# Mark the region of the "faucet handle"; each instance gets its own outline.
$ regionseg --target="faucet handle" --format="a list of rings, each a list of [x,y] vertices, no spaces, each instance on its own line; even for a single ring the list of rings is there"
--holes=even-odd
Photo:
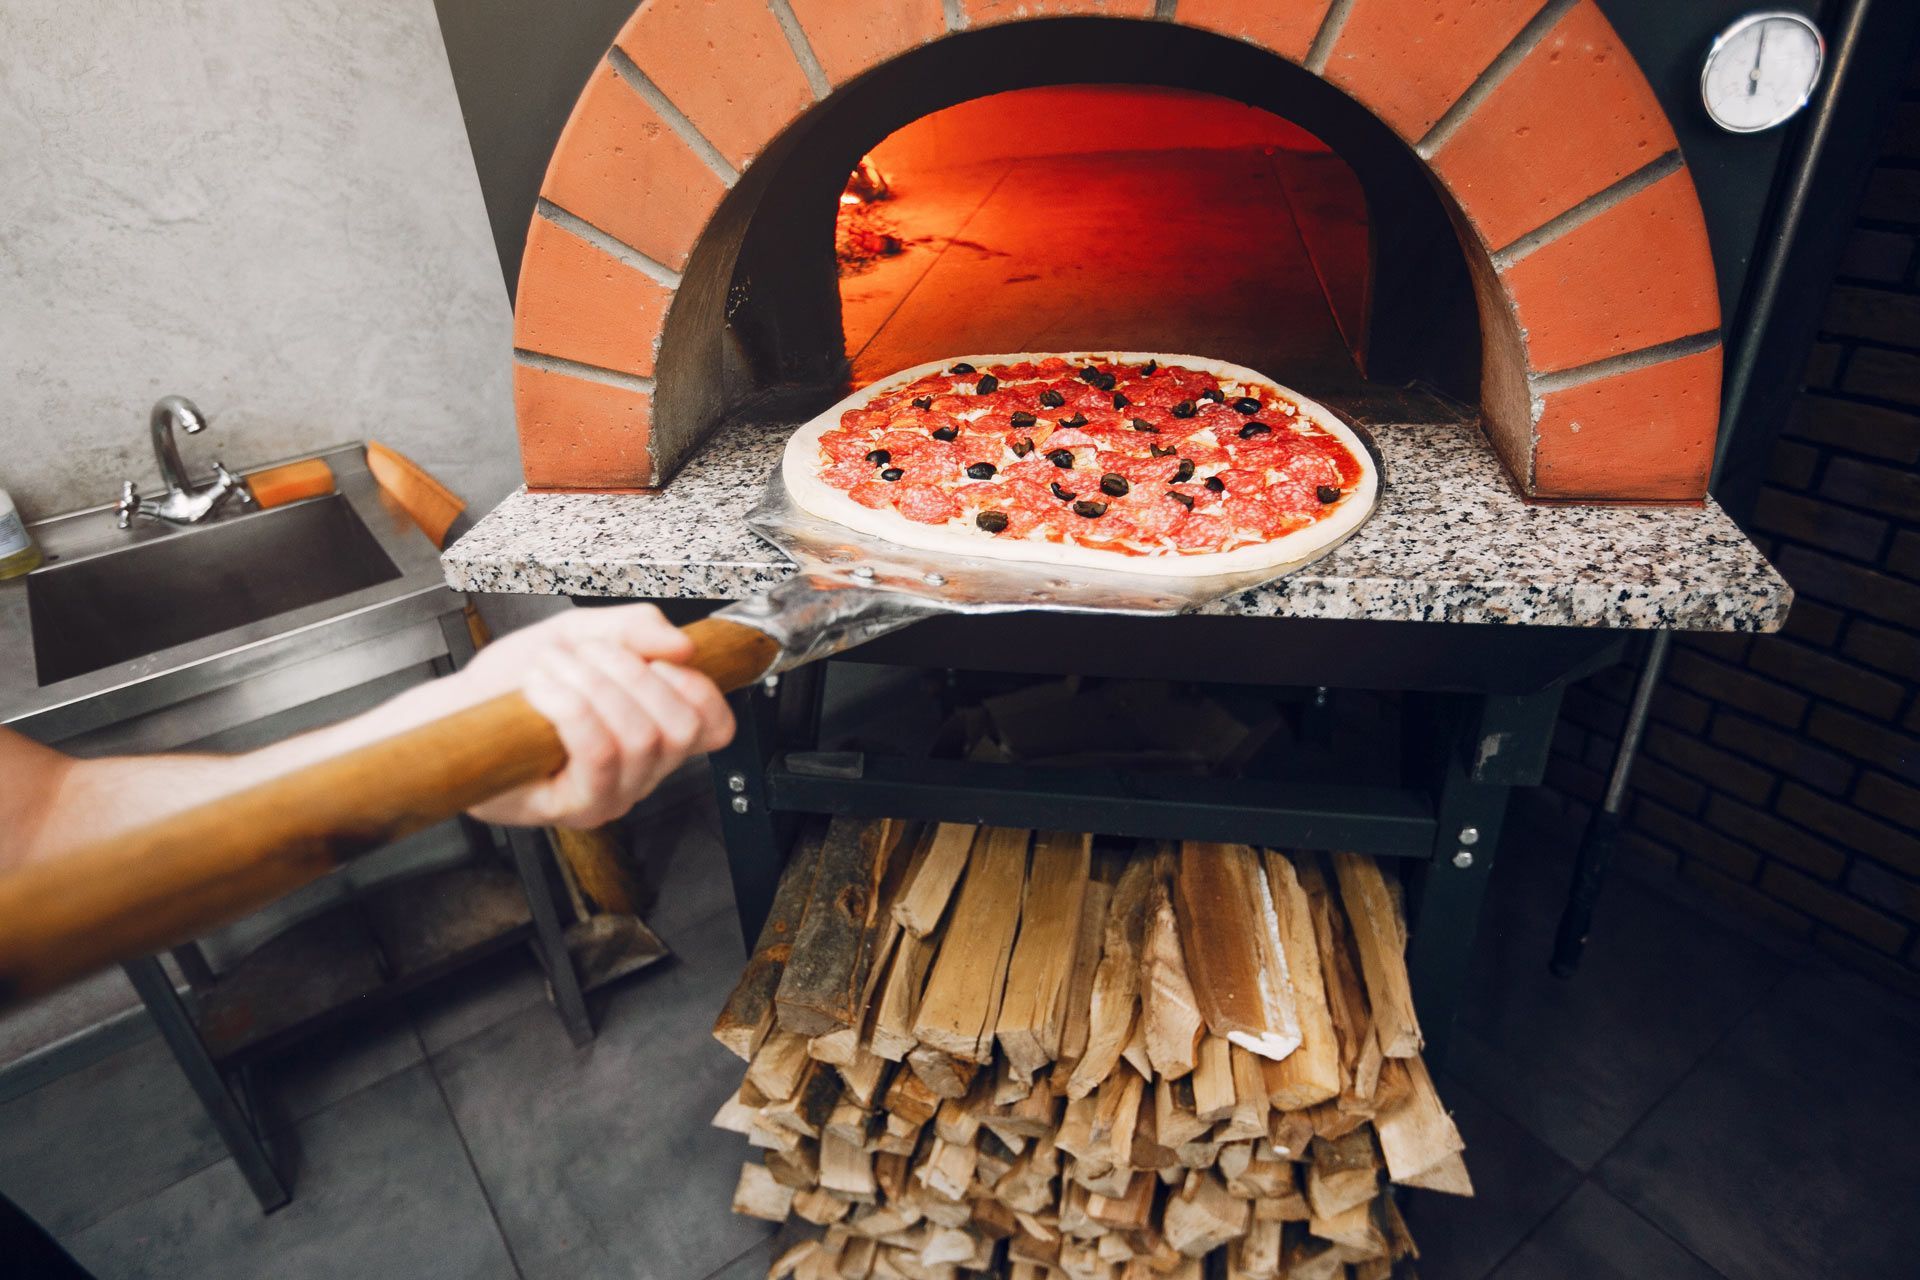
[[[243,508],[254,506],[257,502],[246,480],[231,473],[218,458],[212,462],[216,475],[214,488],[220,496],[216,500],[216,506],[230,494]]]
[[[130,528],[135,515],[139,512],[141,501],[135,484],[131,479],[123,482],[120,496],[116,503],[117,527],[123,530]]]

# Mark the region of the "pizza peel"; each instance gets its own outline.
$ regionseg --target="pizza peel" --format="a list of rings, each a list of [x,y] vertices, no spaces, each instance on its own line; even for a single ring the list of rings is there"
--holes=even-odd
[[[117,836],[0,876],[0,1008],[41,994],[110,964],[177,945],[266,904],[376,848],[509,790],[553,774],[566,755],[552,725],[516,691]],[[812,515],[792,501],[777,469],[746,523],[795,562],[795,575],[762,595],[735,602],[683,628],[696,644],[692,665],[729,692],[930,618],[1039,610],[1168,617],[1289,574],[1335,550],[1344,537],[1295,562],[1232,574],[1178,578],[919,552]]]

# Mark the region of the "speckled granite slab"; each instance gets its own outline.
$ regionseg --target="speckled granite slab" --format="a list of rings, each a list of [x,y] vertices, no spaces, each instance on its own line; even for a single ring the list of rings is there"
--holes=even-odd
[[[1476,425],[1450,424],[1370,427],[1383,459],[1385,485],[1374,516],[1337,551],[1289,577],[1214,603],[1206,612],[1246,616],[1751,631],[1777,630],[1792,600],[1788,586],[1720,508],[1532,507],[1517,498]],[[622,597],[733,599],[765,589],[789,575],[791,563],[745,528],[742,518],[775,468],[790,425],[741,423],[726,427],[665,490],[650,495],[515,494],[484,518],[443,557],[449,585],[465,591]]]

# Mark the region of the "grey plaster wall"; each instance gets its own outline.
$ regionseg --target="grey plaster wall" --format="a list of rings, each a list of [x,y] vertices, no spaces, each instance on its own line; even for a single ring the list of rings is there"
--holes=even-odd
[[[510,312],[431,0],[0,0],[0,378],[0,480],[32,516],[112,499],[122,478],[155,480],[144,424],[151,401],[170,391],[193,396],[213,420],[210,431],[184,444],[190,465],[253,465],[341,441],[376,438],[411,455],[484,511],[520,480],[510,401]]]

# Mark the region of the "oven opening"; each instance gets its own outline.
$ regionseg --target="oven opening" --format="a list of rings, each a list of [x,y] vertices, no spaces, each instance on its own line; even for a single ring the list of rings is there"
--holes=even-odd
[[[1217,95],[1153,86],[1086,84],[1012,90],[943,108],[894,131],[862,158],[840,198],[835,239],[843,329],[851,379],[857,386],[923,361],[970,353],[1120,349],[1198,354],[1244,364],[1298,386],[1351,389],[1363,375],[1369,244],[1367,203],[1354,171],[1317,136],[1277,115]]]
[[[773,141],[729,193],[690,257],[658,347],[653,442],[670,471],[737,408],[775,389],[797,390],[821,407],[848,389],[929,359],[976,353],[1113,349],[1195,354],[1248,365],[1330,405],[1382,422],[1406,421],[1398,389],[1424,386],[1477,409],[1483,383],[1504,399],[1525,381],[1517,345],[1496,331],[1482,379],[1482,310],[1450,206],[1419,157],[1378,118],[1318,77],[1249,44],[1163,23],[1058,18],[1011,24],[951,37],[885,64],[834,91]]]

